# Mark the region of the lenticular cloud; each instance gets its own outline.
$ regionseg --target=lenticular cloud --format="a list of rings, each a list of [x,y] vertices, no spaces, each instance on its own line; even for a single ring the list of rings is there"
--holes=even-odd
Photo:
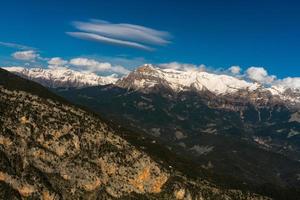
[[[98,20],[91,20],[87,22],[78,22],[80,21],[73,22],[73,26],[79,31],[71,32],[67,32],[68,35],[81,39],[89,40],[117,45],[124,46],[146,50],[154,50],[155,49],[149,45],[163,46],[168,44],[171,36],[168,32],[157,30],[150,28],[138,25],[122,23],[116,24],[111,23],[106,21]]]

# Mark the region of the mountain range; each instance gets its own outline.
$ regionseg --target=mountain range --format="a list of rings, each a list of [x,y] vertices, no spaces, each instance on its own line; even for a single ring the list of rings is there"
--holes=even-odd
[[[148,91],[149,90],[155,90],[155,88],[163,88],[173,92],[190,91],[208,91],[216,95],[223,96],[229,94],[237,94],[242,91],[245,91],[249,93],[259,93],[288,102],[292,104],[296,104],[300,102],[300,92],[299,88],[292,88],[279,84],[268,86],[258,83],[228,75],[211,73],[195,69],[187,70],[183,71],[174,69],[164,69],[151,64],[145,64],[123,77],[118,78],[117,74],[113,74],[108,76],[102,76],[89,72],[81,72],[62,67],[55,67],[46,69],[38,68],[8,67],[2,67],[5,69],[16,74],[39,83],[46,87],[53,88],[80,88],[103,85],[114,84],[119,87],[128,89]]]
[[[40,85],[22,78],[0,69],[0,122],[1,126],[0,133],[0,196],[4,199],[49,199],[53,200],[64,199],[204,199],[271,199],[251,192],[234,189],[228,189],[218,186],[207,180],[196,178],[192,178],[179,167],[183,162],[162,146],[135,132],[114,124],[87,110],[73,105]]]
[[[253,192],[277,199],[295,199],[299,198],[300,175],[300,93],[298,88],[289,88],[279,84],[271,85],[265,85],[248,80],[243,77],[236,77],[226,74],[220,74],[196,70],[183,70],[167,69],[149,64],[140,67],[123,77],[102,77],[95,74],[78,72],[68,69],[36,69],[4,68],[24,78],[30,79],[43,85],[53,92],[73,103],[98,114],[111,123],[115,123],[122,127],[141,133],[141,138],[146,138],[147,142],[160,145],[168,151],[171,156],[185,160],[176,162],[180,169],[187,167],[183,163],[189,163],[189,170],[195,177],[206,178],[214,184],[218,184],[223,188],[234,188]],[[131,139],[135,137],[133,133],[126,136]],[[143,146],[142,150],[149,150]],[[212,174],[208,179],[207,174]],[[139,139],[137,143],[143,143]],[[184,174],[189,174],[185,170]]]

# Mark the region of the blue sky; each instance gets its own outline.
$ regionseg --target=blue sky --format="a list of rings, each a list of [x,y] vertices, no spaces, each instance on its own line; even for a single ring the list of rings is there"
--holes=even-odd
[[[0,2],[0,65],[24,65],[24,60],[17,60],[11,56],[14,52],[32,49],[40,56],[39,62],[31,65],[45,64],[51,57],[60,57],[67,60],[79,57],[91,58],[124,66],[130,68],[145,62],[158,63],[166,63],[175,61],[181,63],[204,64],[213,68],[227,68],[233,65],[238,65],[245,69],[251,66],[260,66],[265,68],[269,73],[281,78],[289,76],[300,76],[300,3],[296,1],[256,0],[248,1],[228,0],[224,1],[170,0],[154,0],[148,1],[138,0],[118,1],[114,0],[106,1],[66,1],[33,0],[21,1],[12,0]],[[138,38],[116,35],[111,36],[109,31],[104,34],[107,38],[119,39],[145,45],[148,48],[132,48],[132,44],[124,46],[88,40],[67,33],[82,32],[86,33],[87,29],[80,30],[78,24],[74,24],[75,21],[85,23],[97,23],[90,19],[104,20],[116,27],[120,23],[140,26],[150,28],[158,32],[154,33],[150,31],[150,36],[156,36],[163,41],[150,41],[147,34],[147,38]],[[14,47],[6,43],[20,44],[28,46],[28,48]],[[148,47],[154,49],[149,51]]]

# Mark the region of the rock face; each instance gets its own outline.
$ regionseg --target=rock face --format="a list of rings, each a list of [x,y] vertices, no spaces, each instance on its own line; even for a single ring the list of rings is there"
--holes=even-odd
[[[135,198],[154,199],[263,199],[267,198],[248,192],[243,192],[238,190],[222,189],[206,181],[190,180],[175,169],[171,170],[154,160],[148,155],[117,135],[111,127],[96,116],[67,103],[48,92],[40,86],[0,70],[0,185],[0,196],[4,199],[42,199],[46,200],[71,199],[131,199]]]
[[[121,197],[132,192],[139,193],[159,193],[170,175],[146,155],[135,148],[109,130],[106,124],[101,122],[82,110],[67,106],[51,100],[45,100],[21,91],[11,91],[0,88],[1,116],[0,121],[1,125],[0,150],[14,168],[9,170],[1,169],[1,180],[5,182],[24,196],[47,193],[51,196],[61,196],[65,199],[75,199],[81,196],[96,196],[100,188],[113,197]],[[46,178],[53,188],[47,188],[41,178]],[[34,176],[33,171],[46,177]],[[60,190],[60,194],[54,192]]]

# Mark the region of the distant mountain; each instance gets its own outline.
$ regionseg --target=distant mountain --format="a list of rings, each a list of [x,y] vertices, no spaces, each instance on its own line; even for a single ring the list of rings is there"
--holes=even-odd
[[[258,88],[259,84],[247,82],[243,80],[229,76],[225,75],[219,75],[202,71],[194,70],[183,71],[171,69],[162,69],[151,64],[145,64],[132,72],[120,80],[115,84],[123,88],[127,88],[141,90],[147,89],[151,90],[155,87],[164,87],[173,91],[176,92],[191,90],[195,90],[200,91],[207,90],[213,93],[218,94],[234,93],[242,89],[254,90]]]
[[[83,87],[101,85],[105,85],[115,83],[118,79],[115,74],[108,76],[99,76],[93,73],[75,71],[70,69],[64,68],[54,68],[50,69],[34,68],[29,69],[21,67],[2,67],[5,69],[20,76],[39,83],[46,87],[55,88],[61,87],[68,88],[79,88]]]
[[[183,71],[171,69],[163,69],[150,64],[146,64],[138,68],[126,76],[120,79],[116,82],[116,86],[123,88],[137,90],[144,93],[164,90],[169,92],[176,93],[185,91],[208,92],[218,96],[223,96],[230,95],[240,97],[246,97],[251,101],[260,102],[258,101],[269,102],[270,100],[277,101],[283,101],[292,105],[296,104],[300,104],[300,90],[293,88],[287,88],[280,85],[269,86],[265,86],[261,84],[237,78],[232,76],[221,74],[222,75],[196,70],[197,69]]]
[[[53,88],[79,88],[102,85],[115,84],[115,86],[131,90],[137,90],[145,93],[159,91],[165,91],[175,93],[186,91],[195,91],[202,92],[206,91],[218,96],[224,96],[228,95],[242,97],[248,101],[265,103],[268,102],[279,102],[288,104],[292,106],[300,106],[300,90],[295,88],[288,88],[278,84],[272,86],[268,86],[227,75],[221,74],[222,75],[196,70],[191,70],[183,71],[171,69],[163,69],[157,66],[150,64],[145,64],[123,77],[118,78],[116,74],[113,74],[109,76],[100,76],[93,73],[81,72],[61,67],[57,67],[44,69],[40,68],[31,68],[29,69],[21,67],[1,67],[24,78],[25,78],[39,83],[46,87]]]

